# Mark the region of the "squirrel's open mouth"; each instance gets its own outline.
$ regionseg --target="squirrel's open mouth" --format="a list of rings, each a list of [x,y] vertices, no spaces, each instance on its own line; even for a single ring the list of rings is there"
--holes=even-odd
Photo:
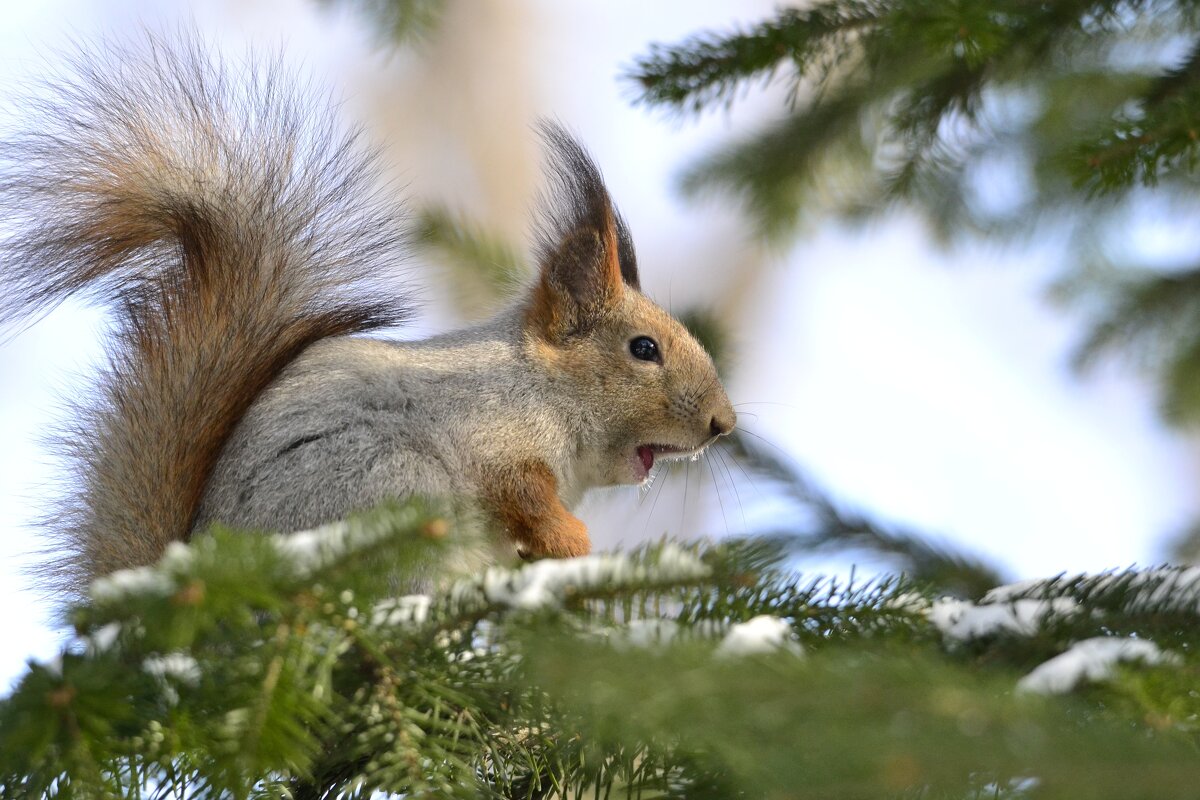
[[[668,459],[688,457],[699,452],[699,449],[691,448],[683,448],[660,444],[643,444],[636,448],[637,455],[646,474],[648,474],[655,462],[657,457],[663,457]]]

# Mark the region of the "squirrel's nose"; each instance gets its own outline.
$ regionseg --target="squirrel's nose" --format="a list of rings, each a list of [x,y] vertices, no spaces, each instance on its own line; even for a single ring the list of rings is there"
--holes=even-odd
[[[730,433],[734,428],[736,424],[736,415],[731,412],[728,416],[719,414],[713,416],[710,422],[710,432],[713,437],[718,437]]]

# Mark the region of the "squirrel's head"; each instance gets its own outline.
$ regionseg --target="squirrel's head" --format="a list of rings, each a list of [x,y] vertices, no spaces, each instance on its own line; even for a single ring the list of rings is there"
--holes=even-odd
[[[561,376],[564,394],[575,404],[586,431],[580,454],[598,484],[638,484],[645,481],[656,459],[689,458],[735,428],[736,416],[709,354],[681,323],[640,292],[636,258],[627,226],[613,206],[599,172],[582,147],[561,128],[548,122],[541,127],[550,152],[551,184],[538,241],[539,277],[523,311],[526,334],[552,375]]]

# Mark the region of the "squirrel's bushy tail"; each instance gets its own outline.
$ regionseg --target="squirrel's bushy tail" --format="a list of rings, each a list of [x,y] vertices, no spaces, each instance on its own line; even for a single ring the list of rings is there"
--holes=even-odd
[[[148,39],[138,47],[108,47],[77,56],[70,78],[46,85],[21,112],[20,130],[0,140],[0,321],[27,318],[77,293],[114,305],[117,322],[96,396],[81,406],[63,441],[77,472],[78,491],[51,525],[53,560],[45,569],[46,589],[77,596],[95,576],[157,560],[169,542],[187,539],[211,469],[232,430],[254,399],[294,357],[315,340],[397,323],[405,314],[403,298],[383,291],[377,278],[397,271],[403,236],[399,208],[384,201],[375,187],[375,157],[338,126],[333,108],[272,63],[220,64],[189,36],[173,41]]]

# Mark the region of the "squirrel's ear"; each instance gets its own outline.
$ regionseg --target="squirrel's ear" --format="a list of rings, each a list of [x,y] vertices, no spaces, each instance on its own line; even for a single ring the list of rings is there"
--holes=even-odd
[[[544,121],[540,126],[550,157],[550,190],[543,204],[537,247],[539,279],[526,314],[526,323],[547,340],[556,341],[587,331],[619,302],[625,287],[638,288],[637,268],[631,239],[626,226],[614,208],[597,168],[582,147],[560,127]]]

